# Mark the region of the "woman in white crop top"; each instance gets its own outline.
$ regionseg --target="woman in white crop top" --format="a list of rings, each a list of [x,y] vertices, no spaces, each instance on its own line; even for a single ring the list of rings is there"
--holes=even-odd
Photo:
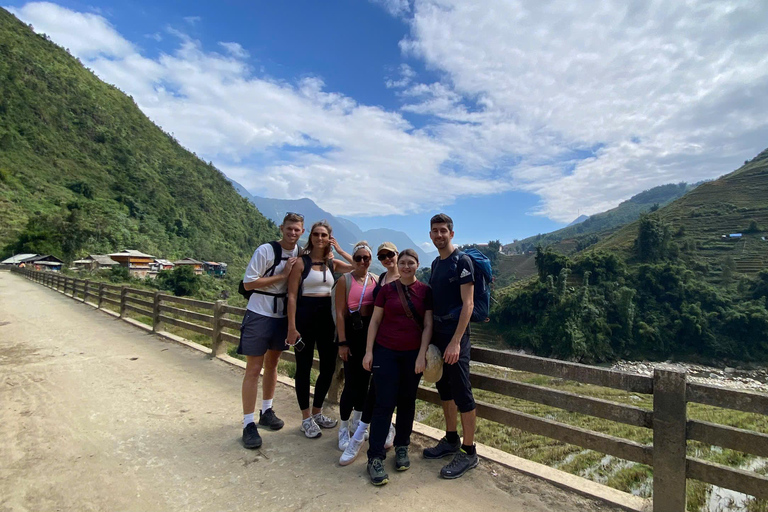
[[[322,414],[322,406],[333,378],[338,350],[334,342],[335,327],[332,315],[330,294],[334,281],[333,272],[349,272],[353,268],[349,263],[334,260],[332,254],[332,228],[325,220],[313,223],[308,241],[304,249],[304,255],[295,262],[288,279],[288,297],[287,306],[288,332],[287,343],[294,346],[296,362],[295,391],[303,418],[301,430],[309,438],[321,437],[321,428],[333,428],[337,421]],[[310,378],[315,348],[318,350],[320,365],[311,412],[310,407]],[[345,259],[352,260],[348,254],[339,251]]]

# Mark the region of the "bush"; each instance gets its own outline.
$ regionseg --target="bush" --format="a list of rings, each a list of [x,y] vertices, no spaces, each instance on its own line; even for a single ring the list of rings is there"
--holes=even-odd
[[[160,272],[157,278],[158,284],[161,289],[172,291],[175,296],[187,296],[195,294],[200,290],[201,284],[201,276],[196,275],[191,265],[180,265],[169,271],[164,271]]]

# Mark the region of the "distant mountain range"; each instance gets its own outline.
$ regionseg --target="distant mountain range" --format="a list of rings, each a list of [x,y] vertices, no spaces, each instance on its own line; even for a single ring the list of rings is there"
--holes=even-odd
[[[386,241],[394,243],[400,251],[406,248],[411,248],[417,251],[422,266],[428,266],[437,255],[437,251],[426,252],[405,233],[387,228],[380,228],[363,231],[351,220],[336,216],[322,209],[310,199],[306,198],[291,200],[266,198],[252,195],[241,185],[235,181],[230,180],[236,191],[255,205],[262,214],[279,225],[287,212],[294,212],[301,213],[305,218],[305,226],[308,230],[315,221],[326,219],[333,228],[333,235],[344,250],[351,251],[355,243],[361,240],[366,240],[374,250],[382,243]],[[379,262],[374,261],[377,267]]]

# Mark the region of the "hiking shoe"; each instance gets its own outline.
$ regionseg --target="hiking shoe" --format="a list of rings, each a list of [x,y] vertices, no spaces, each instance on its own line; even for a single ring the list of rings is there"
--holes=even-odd
[[[388,483],[388,475],[384,469],[383,460],[379,458],[375,458],[368,461],[367,468],[368,473],[372,484],[378,486]]]
[[[312,417],[317,425],[321,428],[328,429],[332,428],[336,426],[338,422],[338,420],[330,418],[322,414],[322,412],[314,415]]]
[[[384,448],[387,450],[393,447],[394,443],[394,439],[396,434],[396,430],[394,425],[392,424],[391,423],[388,434],[386,438]]]
[[[364,441],[357,441],[353,436],[349,441],[344,451],[339,460],[339,463],[342,467],[351,464],[355,460],[359,453],[361,447]]]
[[[338,444],[339,450],[345,451],[350,440],[350,436],[348,428],[340,428],[338,434]]]
[[[305,419],[302,422],[300,430],[304,433],[306,437],[311,438],[319,438],[322,434],[319,426],[315,421],[313,417]]]
[[[280,430],[284,425],[284,421],[278,418],[271,407],[265,412],[260,412],[260,415],[258,424],[261,426],[268,427],[273,431]]]
[[[423,457],[426,459],[437,459],[445,457],[445,456],[457,453],[460,449],[461,441],[457,439],[456,443],[450,443],[445,436],[443,437],[436,446],[429,448],[423,449]]]
[[[477,454],[469,455],[461,448],[458,453],[454,456],[453,460],[441,469],[440,474],[443,478],[450,479],[454,479],[460,477],[469,470],[476,467],[478,465],[479,461]]]
[[[400,471],[404,471],[410,469],[410,461],[408,455],[408,446],[399,446],[395,448],[395,466],[396,470]]]
[[[257,426],[254,422],[250,422],[243,430],[243,436],[242,440],[245,448],[250,449],[256,449],[262,447],[262,439],[258,432]]]

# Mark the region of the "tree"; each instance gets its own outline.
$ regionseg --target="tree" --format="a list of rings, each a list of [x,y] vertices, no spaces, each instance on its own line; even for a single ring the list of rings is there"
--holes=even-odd
[[[173,270],[160,272],[157,278],[161,289],[172,291],[177,296],[185,296],[192,295],[199,291],[201,284],[200,276],[196,275],[191,265],[178,265]]]
[[[665,259],[671,255],[671,237],[669,225],[665,223],[657,216],[644,214],[640,218],[638,225],[638,234],[635,244],[635,254],[641,262],[655,262]]]

